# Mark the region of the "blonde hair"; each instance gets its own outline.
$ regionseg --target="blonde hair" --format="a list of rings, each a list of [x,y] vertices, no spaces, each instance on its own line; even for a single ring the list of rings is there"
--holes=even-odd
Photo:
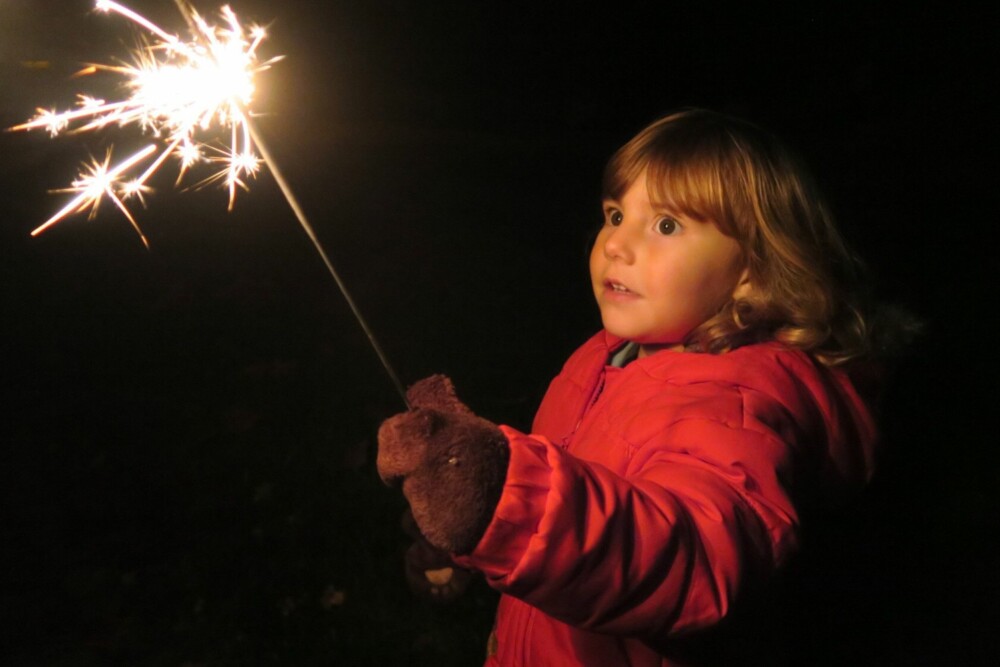
[[[721,353],[747,343],[774,340],[804,350],[826,365],[838,365],[869,352],[868,324],[864,315],[862,265],[840,236],[832,216],[806,170],[777,138],[747,122],[710,111],[695,109],[669,115],[648,126],[615,153],[605,169],[602,187],[605,198],[619,199],[645,169],[650,199],[694,219],[714,222],[722,232],[738,241],[751,288],[725,304],[715,315],[688,334],[685,346],[692,350]]]

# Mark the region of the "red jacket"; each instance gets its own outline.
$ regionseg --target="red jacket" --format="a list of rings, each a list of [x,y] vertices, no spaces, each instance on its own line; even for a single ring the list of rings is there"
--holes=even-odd
[[[872,416],[844,373],[825,368],[803,353],[773,343],[747,346],[722,355],[661,351],[620,368],[606,366],[609,352],[625,342],[601,332],[575,352],[552,383],[536,416],[531,436],[503,426],[510,441],[511,456],[505,487],[492,521],[475,551],[458,562],[484,572],[491,586],[503,593],[496,621],[495,653],[486,664],[511,666],[626,665],[658,667],[671,664],[655,647],[668,648],[673,637],[717,623],[744,587],[766,579],[797,547],[797,504],[807,494],[843,494],[847,487],[864,484],[872,473],[875,435]]]

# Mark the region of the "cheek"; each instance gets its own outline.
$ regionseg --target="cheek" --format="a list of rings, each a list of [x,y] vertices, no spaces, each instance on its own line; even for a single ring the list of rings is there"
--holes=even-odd
[[[690,255],[685,258],[689,263],[686,273],[689,277],[688,289],[700,296],[700,300],[704,301],[706,308],[713,311],[730,299],[737,284],[741,270],[740,251],[734,240],[725,239],[709,245]]]
[[[604,267],[605,258],[603,252],[603,242],[599,234],[592,247],[589,258],[589,267],[591,279],[595,283],[599,280]]]
[[[660,285],[659,294],[663,307],[692,327],[702,323],[718,310],[730,297],[735,278],[730,282],[729,266],[715,264],[708,264],[686,257],[683,261],[671,264],[669,270],[659,269],[654,276],[649,276],[650,284]]]

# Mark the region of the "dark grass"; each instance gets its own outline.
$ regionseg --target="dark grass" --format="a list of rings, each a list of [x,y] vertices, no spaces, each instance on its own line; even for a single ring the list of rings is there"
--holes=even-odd
[[[13,558],[6,565],[2,598],[5,665],[281,665],[334,664],[363,665],[412,664],[467,665],[481,660],[496,597],[480,582],[459,601],[445,608],[412,597],[402,577],[402,557],[407,539],[399,529],[402,499],[382,486],[373,470],[371,434],[364,423],[339,431],[342,442],[305,436],[263,418],[248,426],[251,414],[243,419],[163,451],[150,463],[129,450],[135,443],[76,443],[76,452],[46,448],[37,433],[11,444],[5,464],[23,482],[5,488],[17,521],[4,524],[4,551]],[[161,444],[162,435],[142,443],[147,452]]]

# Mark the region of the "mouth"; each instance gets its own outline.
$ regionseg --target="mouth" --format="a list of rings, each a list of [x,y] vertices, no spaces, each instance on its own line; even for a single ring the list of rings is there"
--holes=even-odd
[[[604,286],[605,290],[609,291],[616,295],[629,296],[637,296],[639,295],[623,284],[615,280],[608,279],[604,281]]]

